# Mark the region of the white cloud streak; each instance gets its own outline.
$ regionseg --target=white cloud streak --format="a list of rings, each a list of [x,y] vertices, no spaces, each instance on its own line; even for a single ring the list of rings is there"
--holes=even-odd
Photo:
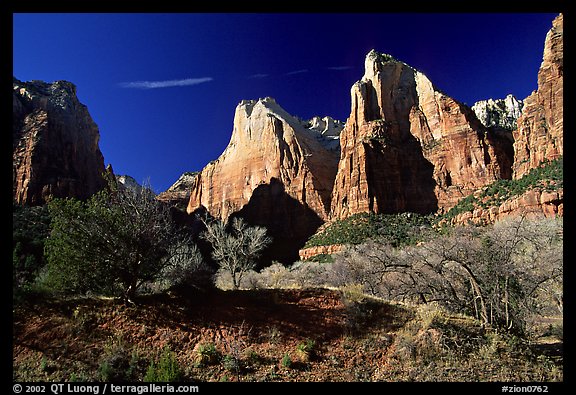
[[[297,70],[286,73],[286,75],[293,75],[305,73],[309,72],[309,70],[307,69],[300,69],[302,70]]]
[[[339,71],[348,70],[352,68],[351,66],[334,66],[330,67],[328,67],[326,68],[330,70]]]
[[[254,74],[249,76],[248,78],[265,78],[269,76],[269,74],[259,73],[258,74]]]
[[[205,77],[203,78],[191,78],[176,80],[154,81],[143,81],[127,82],[123,82],[119,84],[122,88],[145,89],[149,89],[164,88],[173,87],[192,86],[211,81],[214,79],[210,77]]]

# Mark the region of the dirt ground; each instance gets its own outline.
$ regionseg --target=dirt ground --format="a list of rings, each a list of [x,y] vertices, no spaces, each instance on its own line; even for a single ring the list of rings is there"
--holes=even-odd
[[[35,300],[15,307],[13,330],[13,379],[19,381],[79,380],[84,381],[141,381],[152,361],[157,361],[163,350],[169,349],[173,352],[182,373],[181,381],[364,381],[418,378],[418,367],[411,362],[409,367],[416,371],[410,374],[402,364],[402,375],[390,371],[398,368],[398,362],[407,351],[399,350],[398,334],[406,332],[407,325],[415,316],[414,310],[406,306],[373,301],[350,303],[339,291],[323,289],[284,289],[286,290],[192,291],[141,297],[135,306],[127,306],[116,300],[97,298],[84,298],[64,300]],[[441,334],[436,330],[424,335],[438,338]]]

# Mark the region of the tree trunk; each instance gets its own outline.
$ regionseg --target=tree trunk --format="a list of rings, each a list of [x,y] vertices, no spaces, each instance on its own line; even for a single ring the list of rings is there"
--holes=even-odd
[[[124,293],[124,303],[128,305],[133,305],[135,304],[134,299],[136,294],[137,284],[137,279],[135,278],[133,279],[132,279],[130,283],[126,289]]]

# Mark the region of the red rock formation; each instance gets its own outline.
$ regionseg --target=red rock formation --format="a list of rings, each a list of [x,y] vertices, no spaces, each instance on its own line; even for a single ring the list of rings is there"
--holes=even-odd
[[[435,89],[426,76],[409,66],[386,55],[372,51],[366,56],[364,77],[353,85],[351,114],[341,135],[341,155],[332,198],[332,218],[341,219],[359,212],[392,213],[408,211],[424,213],[451,207],[461,198],[478,188],[500,178],[510,177],[511,157],[511,140],[488,131],[478,120],[471,109]]]
[[[522,115],[517,121],[518,127],[514,134],[514,149],[515,153],[513,175],[515,179],[520,178],[533,168],[537,167],[542,161],[554,159],[563,155],[563,17],[561,13],[553,22],[553,26],[546,36],[543,59],[538,75],[538,89],[524,100],[524,107]]]
[[[200,209],[206,209],[212,216],[226,220],[233,214],[243,216],[250,224],[266,226],[278,243],[302,244],[328,216],[332,188],[338,161],[338,152],[330,148],[329,140],[318,131],[307,128],[307,124],[290,115],[271,98],[254,101],[243,101],[237,106],[234,121],[234,126],[230,143],[218,159],[208,164],[192,181],[187,212],[192,213]],[[281,251],[284,247],[276,244],[276,248]],[[292,245],[291,255],[297,254]]]
[[[98,145],[99,139],[99,132],[86,107],[77,100],[75,85],[65,81],[58,81],[50,84],[39,81],[23,82],[14,79],[13,84],[13,199],[16,203],[35,205],[44,203],[48,197],[74,197],[84,199],[103,188],[106,184],[102,176],[105,170],[103,157]]]
[[[346,245],[342,244],[333,244],[331,245],[327,245],[310,247],[299,250],[299,256],[301,261],[307,260],[315,256],[325,254],[329,255],[337,253],[345,250]]]
[[[217,160],[210,163],[193,179],[188,208],[189,214],[203,205],[214,216],[225,219],[248,203],[254,190],[260,185],[269,183],[274,179],[282,183],[286,193],[294,199],[313,210],[320,218],[326,218],[329,208],[331,190],[338,158],[336,152],[329,151],[322,146],[311,132],[306,130],[300,122],[286,112],[271,97],[255,101],[243,101],[236,109],[233,132],[229,145]]]

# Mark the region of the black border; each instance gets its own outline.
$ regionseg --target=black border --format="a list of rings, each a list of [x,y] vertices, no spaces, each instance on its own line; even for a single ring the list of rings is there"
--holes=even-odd
[[[226,13],[264,13],[277,12],[286,13],[386,13],[405,12],[409,13],[530,12],[543,12],[564,13],[565,24],[564,47],[570,54],[575,34],[572,27],[572,13],[567,9],[568,0],[543,0],[537,3],[530,1],[495,1],[489,0],[476,2],[448,1],[439,2],[425,1],[374,1],[328,2],[324,1],[289,4],[290,9],[284,8],[282,3],[270,1],[259,3],[254,1],[229,3],[163,0],[159,2],[75,0],[44,1],[4,0],[1,5],[0,24],[1,47],[4,53],[13,54],[13,13],[194,13],[203,12]],[[532,385],[548,386],[548,393],[563,393],[568,386],[574,383],[574,376],[571,377],[573,340],[569,336],[564,342],[564,383],[501,383],[497,382],[483,383],[430,383],[426,382],[408,383],[281,383],[294,389],[340,391],[345,390],[373,390],[377,388],[394,391],[411,390],[437,391],[461,393],[471,387],[489,393],[503,393],[502,386],[518,387]],[[565,308],[565,333],[574,334],[571,311],[573,304],[571,282],[574,276],[569,254],[564,273],[566,301]],[[564,58],[564,105],[570,112],[573,92],[571,70],[571,56]],[[10,101],[8,83],[12,81],[13,67],[5,60],[2,64],[2,109],[9,109]],[[2,288],[3,295],[4,317],[10,317],[9,333],[12,340],[12,293],[10,285]],[[572,183],[568,182],[565,187],[564,221],[573,219],[573,200]],[[241,383],[185,383],[199,386],[201,394],[207,391],[228,390]],[[274,390],[280,383],[242,383],[242,390]],[[12,343],[4,341],[2,351],[8,366],[3,373],[12,372]],[[574,124],[574,117],[565,117],[564,122],[569,147]],[[4,262],[5,279],[11,278],[8,267],[10,257],[6,247],[6,258]],[[5,129],[11,129],[11,116],[6,115],[1,119],[8,124]],[[11,373],[6,381],[10,392],[14,383]],[[2,154],[2,160],[8,162],[10,154]],[[10,203],[7,189],[4,208]],[[8,163],[4,163],[6,174],[10,178]],[[5,141],[2,147],[11,147],[11,142]],[[6,130],[3,136],[6,140],[10,134]],[[13,220],[6,214],[6,224]],[[569,236],[571,227],[565,228]],[[88,383],[102,387],[101,383]],[[9,185],[6,179],[6,190]]]

